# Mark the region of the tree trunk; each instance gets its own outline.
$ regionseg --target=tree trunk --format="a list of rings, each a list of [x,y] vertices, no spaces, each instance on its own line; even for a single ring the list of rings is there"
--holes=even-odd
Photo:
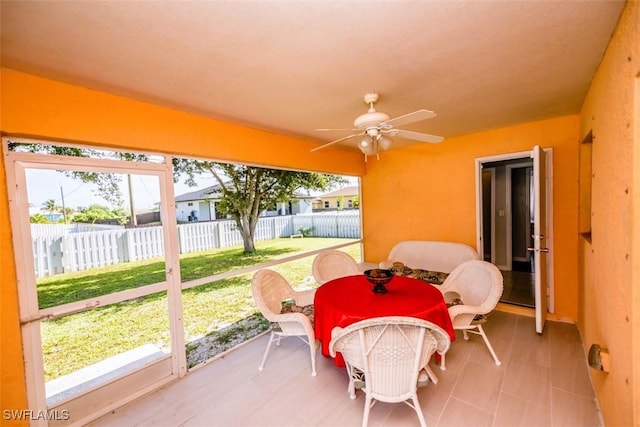
[[[237,224],[242,236],[244,248],[243,253],[246,254],[250,254],[255,252],[254,233],[256,224],[252,220],[243,214],[241,217],[236,219]]]
[[[252,238],[246,238],[243,234],[244,248],[243,253],[246,254],[250,254],[255,252],[255,246],[254,242]]]

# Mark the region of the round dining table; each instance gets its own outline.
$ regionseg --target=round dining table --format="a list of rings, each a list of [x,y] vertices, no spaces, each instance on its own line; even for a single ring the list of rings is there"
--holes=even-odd
[[[387,293],[373,293],[373,286],[364,275],[353,275],[339,278],[326,282],[316,290],[314,301],[314,331],[317,339],[321,341],[321,351],[324,356],[330,357],[329,346],[331,339],[331,331],[336,327],[345,327],[358,321],[375,317],[390,316],[409,316],[429,321],[439,326],[445,330],[453,342],[455,334],[444,298],[436,286],[421,280],[400,276],[394,276],[386,286]],[[334,362],[338,366],[345,366],[342,356],[337,354]]]

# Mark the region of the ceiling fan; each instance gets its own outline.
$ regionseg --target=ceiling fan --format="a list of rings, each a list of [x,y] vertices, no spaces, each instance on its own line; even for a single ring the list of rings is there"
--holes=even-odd
[[[319,131],[357,131],[357,132],[319,146],[311,150],[313,152],[352,138],[363,137],[358,143],[358,147],[365,155],[365,161],[369,155],[379,155],[379,151],[389,149],[392,144],[392,137],[396,136],[421,142],[438,143],[445,139],[440,136],[398,129],[394,126],[403,125],[435,117],[437,113],[423,109],[397,117],[391,118],[385,113],[376,111],[374,105],[379,99],[379,93],[369,93],[364,96],[364,102],[369,105],[369,110],[355,119],[353,129],[315,129]]]

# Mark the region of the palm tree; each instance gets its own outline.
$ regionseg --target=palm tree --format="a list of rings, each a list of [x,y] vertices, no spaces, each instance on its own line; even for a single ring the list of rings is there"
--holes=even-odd
[[[53,199],[49,199],[42,203],[42,205],[41,210],[47,212],[51,215],[50,216],[55,212],[56,212],[60,211],[61,207],[57,205],[55,200]]]

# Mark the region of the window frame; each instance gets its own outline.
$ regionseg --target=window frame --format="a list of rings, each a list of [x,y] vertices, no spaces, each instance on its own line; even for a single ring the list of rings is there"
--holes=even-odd
[[[170,375],[162,375],[143,391],[121,396],[116,400],[102,398],[98,402],[92,401],[93,414],[82,419],[88,421],[106,413],[114,406],[121,406],[136,398],[140,394],[156,389],[175,379],[186,375],[187,369],[181,294],[183,290],[215,281],[242,275],[314,255],[328,249],[335,249],[358,244],[362,252],[362,238],[344,243],[302,253],[185,282],[181,282],[177,229],[169,224],[177,224],[173,180],[172,159],[177,156],[106,147],[4,136],[2,140],[2,149],[5,159],[5,170],[8,186],[10,215],[13,234],[13,246],[15,254],[20,317],[25,365],[30,367],[25,369],[28,405],[35,410],[47,411],[47,407],[39,321],[89,310],[166,290],[170,296],[168,312],[171,334],[171,355],[162,360],[169,360]],[[27,242],[31,242],[25,170],[32,169],[74,170],[116,173],[146,174],[158,176],[160,180],[161,202],[161,216],[166,219],[163,223],[167,281],[62,305],[39,310],[32,249]],[[10,141],[103,150],[116,150],[161,157],[162,163],[144,162],[130,162],[122,160],[101,159],[10,151],[8,145]],[[121,392],[128,390],[127,384],[136,383],[141,369],[124,376],[126,380],[120,387]],[[74,402],[63,401],[59,407],[69,408]],[[87,394],[79,394],[80,402]]]

